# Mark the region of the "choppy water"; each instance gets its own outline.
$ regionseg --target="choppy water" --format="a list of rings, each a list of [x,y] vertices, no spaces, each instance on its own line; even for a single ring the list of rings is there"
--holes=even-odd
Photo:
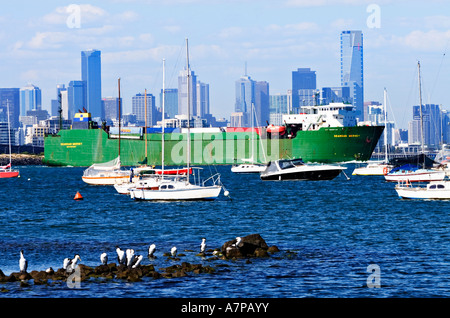
[[[394,190],[394,184],[386,183],[383,177],[350,176],[353,166],[349,165],[347,172],[351,179],[347,180],[342,175],[331,181],[309,182],[261,182],[258,175],[239,175],[230,173],[230,166],[211,167],[222,173],[222,179],[233,200],[224,197],[212,202],[176,202],[172,203],[136,202],[115,192],[114,188],[106,186],[89,186],[81,180],[83,168],[63,168],[28,166],[20,167],[21,178],[13,180],[0,180],[0,269],[7,275],[18,270],[19,250],[23,249],[29,263],[28,270],[43,270],[49,267],[60,268],[64,258],[80,254],[83,265],[98,266],[101,252],[107,252],[115,262],[115,245],[135,249],[137,253],[145,254],[149,245],[156,243],[158,259],[153,262],[156,269],[175,264],[162,255],[175,245],[185,256],[180,260],[217,267],[215,274],[203,274],[171,279],[149,279],[135,283],[118,282],[81,282],[81,288],[69,288],[65,283],[23,287],[18,282],[1,284],[0,297],[86,297],[135,298],[186,297],[314,298],[399,297],[450,297],[450,227],[449,201],[411,201],[399,199]],[[260,259],[229,261],[212,261],[196,256],[202,237],[206,237],[209,248],[220,247],[224,242],[253,233],[259,233],[269,245],[277,245],[281,251],[268,259]],[[367,267],[372,264],[379,266],[381,288],[369,288]],[[72,200],[78,190],[84,196],[83,202]],[[143,264],[150,264],[149,260],[145,258]]]

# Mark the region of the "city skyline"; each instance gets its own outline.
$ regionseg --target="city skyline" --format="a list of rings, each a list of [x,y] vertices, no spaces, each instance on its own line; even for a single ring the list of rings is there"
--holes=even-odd
[[[189,38],[191,67],[210,87],[210,114],[228,119],[235,106],[235,82],[244,72],[245,64],[250,77],[270,83],[270,95],[285,94],[291,85],[291,73],[299,68],[310,68],[316,72],[318,88],[340,86],[340,33],[344,30],[361,30],[364,35],[364,101],[382,101],[383,89],[387,89],[392,110],[387,110],[398,128],[405,128],[412,119],[412,106],[418,103],[416,63],[421,60],[424,103],[442,104],[444,108],[450,108],[450,97],[445,93],[450,77],[450,63],[445,55],[450,39],[450,16],[445,14],[449,5],[439,1],[430,1],[425,4],[418,1],[332,1],[287,0],[283,1],[234,1],[172,0],[161,3],[149,0],[117,0],[110,3],[95,1],[78,5],[63,1],[44,1],[19,8],[17,3],[5,3],[0,16],[1,30],[0,35],[1,47],[0,87],[23,87],[31,83],[42,89],[42,108],[49,111],[56,85],[80,78],[80,51],[95,49],[102,51],[102,97],[117,96],[117,78],[121,78],[121,91],[125,112],[131,112],[131,97],[144,89],[156,96],[160,91],[162,78],[161,61],[165,57],[167,65],[167,88],[176,88],[177,76],[185,64],[184,41]]]

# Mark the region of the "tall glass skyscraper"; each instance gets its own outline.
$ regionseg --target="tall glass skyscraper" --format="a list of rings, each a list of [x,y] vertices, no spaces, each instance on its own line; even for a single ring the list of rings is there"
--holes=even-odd
[[[146,119],[145,115],[147,112],[147,126],[151,127],[152,125],[156,124],[155,111],[156,113],[155,97],[147,92],[147,111],[145,108],[146,104],[145,99],[145,93],[139,93],[132,97],[132,112],[136,117],[136,119],[140,125],[144,126]]]
[[[85,91],[86,89],[84,81],[74,80],[75,81],[70,81],[67,89],[68,99],[68,119],[73,119],[74,115],[79,111],[77,110],[82,110],[85,105]]]
[[[91,114],[92,118],[99,118],[103,119],[104,115],[102,107],[101,75],[101,52],[98,50],[90,50],[86,51],[81,51],[81,71],[82,79],[85,83],[85,96],[86,100],[85,102],[86,108]]]
[[[341,65],[341,86],[345,86],[350,88],[350,95],[353,100],[353,104],[356,108],[356,116],[360,121],[364,120],[364,114],[363,110],[364,104],[364,91],[363,68],[363,36],[362,31],[342,31],[340,36],[341,56],[340,67]]]
[[[235,82],[235,86],[236,90],[235,91],[236,97],[235,108],[235,112],[249,113],[251,110],[251,106],[255,101],[254,91],[255,83],[248,75],[245,75]]]
[[[8,114],[7,110],[9,104],[9,116],[11,128],[15,128],[19,127],[20,100],[20,88],[0,88],[0,122],[8,122]]]
[[[28,85],[20,89],[20,116],[27,116],[27,111],[36,110],[41,110],[42,102],[41,91],[38,87],[31,84]]]
[[[294,112],[298,112],[300,106],[313,106],[315,103],[315,98],[314,96],[316,88],[316,72],[311,70],[310,68],[298,68],[297,71],[292,71],[292,106]]]

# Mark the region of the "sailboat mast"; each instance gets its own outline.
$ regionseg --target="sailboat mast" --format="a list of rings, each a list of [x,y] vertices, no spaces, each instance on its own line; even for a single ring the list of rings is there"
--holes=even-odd
[[[188,179],[189,181],[189,176],[190,156],[190,145],[191,147],[190,140],[190,74],[189,57],[188,44],[188,40],[186,37],[186,58],[187,78],[187,172]]]
[[[163,78],[162,97],[162,165],[162,178],[164,175],[164,162],[165,156],[164,158],[165,146],[165,59],[163,59]]]
[[[120,161],[120,157],[121,139],[121,103],[120,86],[120,78],[118,78],[118,108],[119,126],[119,133],[118,150],[119,159]]]
[[[421,84],[420,69],[420,61],[418,61],[418,75],[419,93],[419,101],[420,119],[421,138],[421,146],[422,154],[424,154],[424,138],[423,123],[422,104]]]
[[[9,103],[9,99],[7,100],[7,104],[8,122],[8,130],[9,148],[9,160],[10,166],[9,170],[11,170],[12,157],[11,152],[11,142],[10,125],[10,116]]]
[[[387,125],[387,95],[386,88],[384,88],[384,124],[385,122],[384,137],[385,155],[385,163],[388,163],[388,158],[387,141],[387,129],[386,131]]]
[[[147,126],[148,128],[147,119],[147,89],[145,89],[144,98],[145,98],[144,102],[145,112],[145,159],[148,163],[147,152]]]

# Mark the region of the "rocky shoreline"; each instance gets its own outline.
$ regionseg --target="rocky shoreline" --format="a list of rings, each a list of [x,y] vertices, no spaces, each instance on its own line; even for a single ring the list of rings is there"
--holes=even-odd
[[[61,267],[55,271],[51,268],[43,271],[17,272],[6,275],[0,270],[0,284],[19,282],[22,287],[27,287],[33,285],[52,285],[59,282],[69,282],[75,279],[79,282],[86,281],[111,280],[115,279],[127,282],[139,282],[146,278],[158,279],[164,278],[188,277],[198,274],[211,274],[217,270],[211,265],[193,264],[186,262],[180,263],[156,270],[154,265],[140,265],[134,268],[114,263],[103,264],[95,267],[88,266],[83,264],[78,264],[75,270],[67,270]],[[250,258],[255,257],[271,257],[271,255],[280,251],[276,246],[269,247],[264,240],[259,234],[252,234],[247,236],[229,241],[223,244],[221,248],[198,253],[197,255],[209,261],[220,260],[235,260],[239,258],[247,258],[247,263],[251,263]],[[176,256],[167,253],[162,256],[173,261],[179,261],[184,254],[179,254]],[[7,288],[0,286],[0,292],[8,292]],[[226,264],[221,264],[220,267],[227,266]]]
[[[35,165],[43,165],[42,161],[44,157],[43,155],[27,154],[11,154],[12,167],[13,166]],[[0,165],[3,166],[8,164],[9,162],[9,154],[0,154]]]

